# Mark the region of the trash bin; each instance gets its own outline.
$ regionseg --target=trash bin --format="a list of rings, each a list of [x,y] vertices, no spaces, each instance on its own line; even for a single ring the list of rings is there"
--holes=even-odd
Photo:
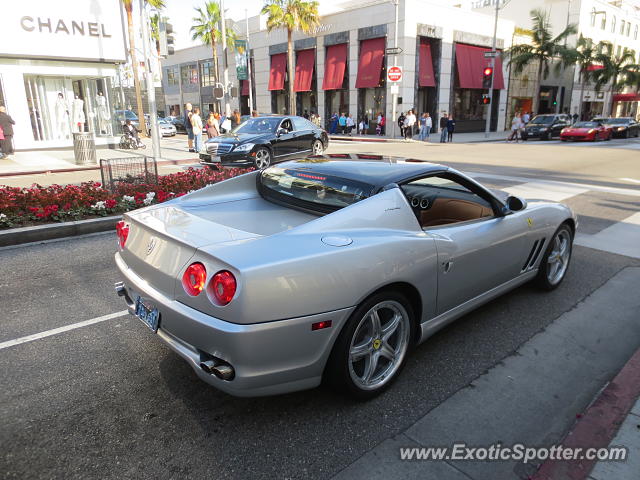
[[[95,141],[92,132],[74,132],[73,137],[74,155],[76,164],[80,165],[91,164],[97,164],[96,156]]]

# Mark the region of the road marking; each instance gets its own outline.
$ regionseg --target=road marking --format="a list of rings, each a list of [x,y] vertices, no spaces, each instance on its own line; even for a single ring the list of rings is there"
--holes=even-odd
[[[596,185],[571,182],[564,182],[549,180],[537,180],[535,183],[547,185],[568,186],[586,190],[599,191],[623,195],[640,196],[640,190],[638,189],[613,187],[608,187]],[[493,174],[477,172],[463,171],[468,175],[475,178],[495,179],[500,180],[512,181],[520,183],[528,183],[535,179],[528,177],[521,177],[497,175]]]
[[[590,235],[578,233],[575,239],[576,244],[587,247],[618,254],[640,259],[640,227],[640,211],[595,234]]]
[[[527,199],[540,199],[549,201],[560,202],[568,198],[587,192],[587,188],[580,188],[570,185],[559,185],[534,182],[530,182],[501,189],[512,195]]]
[[[640,180],[635,179],[631,178],[626,178],[626,177],[624,178],[620,178],[620,180],[627,181],[634,183],[636,183],[640,184]]]
[[[91,325],[109,320],[123,316],[129,312],[126,310],[114,313],[72,324],[27,336],[22,337],[0,343],[0,350],[25,343],[33,341],[55,335],[79,328]]]

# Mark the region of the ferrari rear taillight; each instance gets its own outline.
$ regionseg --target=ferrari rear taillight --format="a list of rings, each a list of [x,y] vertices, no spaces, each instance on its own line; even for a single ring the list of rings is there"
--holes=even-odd
[[[197,296],[204,289],[206,278],[206,269],[202,263],[197,262],[190,265],[185,271],[182,278],[182,284],[186,293],[191,296]]]
[[[218,304],[224,306],[231,302],[236,292],[237,286],[236,280],[233,274],[227,270],[223,270],[216,273],[212,278],[210,284],[211,292]]]
[[[127,240],[129,232],[129,226],[126,222],[121,220],[121,221],[117,222],[116,227],[116,233],[118,238],[118,242],[121,249],[124,249],[125,244]]]

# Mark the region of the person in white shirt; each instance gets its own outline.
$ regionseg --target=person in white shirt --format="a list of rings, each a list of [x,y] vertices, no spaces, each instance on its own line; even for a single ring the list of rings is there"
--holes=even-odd
[[[404,122],[405,124],[405,131],[404,129],[405,136],[405,140],[412,139],[413,135],[413,126],[415,125],[416,121],[416,117],[413,111],[414,110],[409,110]]]
[[[200,115],[200,109],[197,107],[195,107],[192,114],[190,119],[193,131],[194,139],[194,149],[197,154],[202,146],[203,124]]]
[[[507,140],[510,141],[514,140],[518,143],[518,131],[522,128],[523,124],[522,119],[520,112],[516,112],[512,120],[511,129],[511,133]]]
[[[529,123],[530,117],[529,113],[527,112],[525,112],[522,116],[522,121],[524,124],[525,125]]]
[[[346,125],[347,131],[349,136],[351,136],[353,127],[354,129],[355,124],[351,114],[349,114],[346,120]]]

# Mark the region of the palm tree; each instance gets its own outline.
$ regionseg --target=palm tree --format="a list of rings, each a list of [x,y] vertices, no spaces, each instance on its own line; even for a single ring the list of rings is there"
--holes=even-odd
[[[139,125],[143,136],[146,136],[146,123],[144,115],[138,70],[138,64],[135,49],[135,37],[133,17],[133,0],[121,0],[127,15],[130,59],[131,59],[134,78],[134,85],[136,97],[138,118],[139,118]],[[164,0],[143,0],[148,4],[155,8],[159,9],[164,7]]]
[[[596,86],[596,90],[600,90],[604,85],[610,83],[610,96],[608,106],[603,114],[612,115],[613,99],[614,93],[627,85],[632,86],[637,80],[638,71],[640,66],[634,63],[635,57],[631,51],[625,49],[620,55],[614,55],[602,53],[596,56],[596,61],[603,67],[595,71]]]
[[[160,40],[159,31],[160,15],[156,14],[150,17],[150,27],[151,37],[154,41],[158,57],[160,56]]]
[[[194,25],[189,29],[192,33],[192,40],[200,40],[203,44],[210,45],[212,49],[214,66],[214,80],[217,84],[219,80],[219,72],[217,48],[217,43],[222,41],[222,35],[220,27],[221,16],[220,5],[216,0],[205,2],[204,8],[199,7],[194,9],[199,16],[193,18]],[[226,29],[226,41],[227,45],[232,47],[234,45],[236,36],[232,29]],[[218,106],[216,102],[216,110]]]
[[[576,24],[570,24],[558,35],[554,37],[552,28],[547,13],[540,9],[535,9],[530,12],[532,23],[531,43],[513,45],[506,53],[510,63],[514,68],[514,74],[519,75],[529,64],[537,62],[537,71],[532,110],[537,113],[539,102],[540,90],[542,79],[547,77],[550,71],[550,64],[556,60],[561,62],[555,65],[558,71],[562,65],[570,65],[575,59],[574,50],[566,46],[566,39],[577,32]]]
[[[268,15],[267,22],[267,30],[270,32],[275,29],[287,29],[287,68],[289,80],[288,88],[289,102],[289,114],[296,114],[296,98],[294,92],[293,74],[294,70],[293,51],[294,53],[292,35],[294,31],[299,31],[308,34],[320,25],[320,17],[318,11],[318,1],[314,0],[307,1],[303,0],[267,0],[260,14]]]
[[[578,66],[581,85],[581,89],[579,105],[579,114],[581,119],[583,105],[584,93],[587,83],[591,81],[594,77],[594,67],[597,63],[597,56],[605,51],[608,46],[602,42],[594,44],[592,39],[585,37],[581,34],[578,40],[576,49],[574,53],[575,57],[575,62]]]

